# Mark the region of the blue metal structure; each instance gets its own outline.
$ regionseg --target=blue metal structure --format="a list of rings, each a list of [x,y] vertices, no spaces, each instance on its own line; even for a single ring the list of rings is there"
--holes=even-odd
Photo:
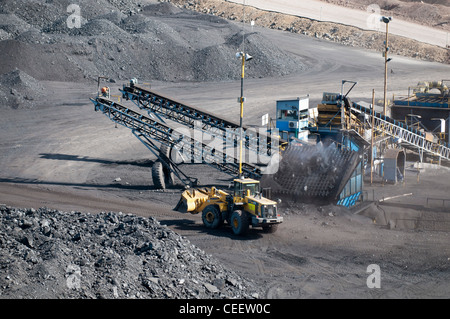
[[[310,132],[315,133],[323,140],[331,139],[345,147],[358,152],[367,144],[365,137],[352,130],[352,127],[347,127],[346,121],[349,117],[353,117],[357,118],[361,116],[373,119],[373,128],[371,120],[367,123],[371,129],[383,134],[389,138],[395,143],[401,143],[403,146],[412,148],[418,151],[420,158],[426,153],[434,155],[440,158],[450,160],[450,147],[445,143],[440,142],[436,143],[427,134],[415,127],[409,126],[402,121],[379,113],[370,108],[352,102],[343,95],[336,93],[324,93],[322,103],[318,105],[319,115],[316,127],[310,128]],[[396,111],[402,107],[408,110],[414,109],[414,113],[417,114],[419,109],[426,110],[445,110],[448,106],[449,101],[447,95],[424,93],[415,93],[414,97],[407,100],[395,100]],[[352,176],[348,181],[340,196],[338,204],[346,206],[353,205],[359,199],[363,186],[363,169],[357,167]],[[346,119],[342,118],[345,115]],[[384,169],[383,164],[381,169]]]
[[[360,160],[353,172],[351,178],[347,182],[343,189],[339,195],[339,199],[337,205],[349,207],[356,205],[360,199],[364,185],[363,181],[364,171],[363,165],[363,161]]]
[[[309,96],[306,97],[286,100],[278,100],[276,104],[276,126],[283,140],[288,140],[292,137],[302,140],[306,140],[308,137],[309,115]]]
[[[417,93],[413,96],[404,98],[401,98],[394,100],[394,105],[398,106],[419,107],[424,107],[445,108],[449,108],[449,102],[450,98],[437,94]]]
[[[364,156],[362,155],[367,142],[353,131],[343,129],[342,115],[342,102],[348,109],[349,100],[338,93],[334,93],[324,92],[322,100],[318,107],[318,116],[317,125],[309,128],[311,133],[315,133],[319,140],[324,141],[330,140],[337,144],[343,151],[350,151],[359,155],[354,158],[354,165],[350,172],[350,176],[344,179],[346,184],[342,185],[337,196],[337,205],[351,207],[357,204],[361,199],[364,183],[363,184],[364,168]]]
[[[419,82],[411,95],[411,86],[408,90],[408,95],[403,97],[394,97],[391,112],[392,117],[398,120],[407,122],[415,120],[417,124],[421,126],[429,132],[435,132],[439,128],[442,134],[438,135],[442,141],[446,141],[450,143],[450,133],[449,126],[446,122],[450,123],[450,90],[444,82],[449,82],[450,80],[443,80],[441,81],[433,81],[429,82],[425,81]],[[442,120],[441,125],[437,125],[437,120]]]

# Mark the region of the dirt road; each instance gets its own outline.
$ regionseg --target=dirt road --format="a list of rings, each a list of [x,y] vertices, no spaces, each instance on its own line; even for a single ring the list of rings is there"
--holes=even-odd
[[[354,26],[365,30],[380,31],[385,32],[385,24],[381,22],[377,21],[381,12],[373,12],[372,6],[365,11],[351,9],[319,1],[294,1],[282,0],[278,1],[260,0],[245,0],[246,5],[255,7],[260,9],[288,14],[312,19],[322,21],[334,22],[346,25]],[[448,32],[434,28],[424,26],[393,17],[393,21],[389,25],[389,33],[417,40],[417,41],[440,46],[445,48],[448,43]],[[231,2],[243,4],[243,0],[229,0]]]

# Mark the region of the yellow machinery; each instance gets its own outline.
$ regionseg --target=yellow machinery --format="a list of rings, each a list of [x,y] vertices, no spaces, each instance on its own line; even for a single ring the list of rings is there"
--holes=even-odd
[[[232,195],[222,190],[217,190],[215,187],[209,188],[189,190],[184,191],[179,202],[175,208],[175,210],[183,211],[185,208],[187,212],[194,214],[202,213],[202,219],[205,226],[209,228],[219,228],[226,220],[236,235],[243,235],[248,231],[250,224],[254,227],[262,227],[265,232],[275,232],[278,226],[284,219],[277,212],[277,203],[262,196],[259,181],[252,179],[243,177],[242,157],[243,139],[242,135],[243,129],[243,106],[245,99],[243,96],[243,82],[244,78],[245,62],[253,59],[250,55],[240,52],[236,56],[242,60],[241,83],[241,95],[239,99],[240,107],[240,144],[239,167],[239,178],[234,180],[234,191]]]
[[[248,231],[250,224],[253,227],[262,227],[264,231],[272,233],[276,231],[277,227],[284,219],[277,212],[277,203],[262,196],[259,181],[247,178],[234,179],[234,188],[233,195],[214,187],[194,189],[184,191],[178,204],[174,210],[185,211],[195,214],[202,212],[202,220],[205,226],[212,229],[220,227],[226,220],[236,235],[243,235]]]

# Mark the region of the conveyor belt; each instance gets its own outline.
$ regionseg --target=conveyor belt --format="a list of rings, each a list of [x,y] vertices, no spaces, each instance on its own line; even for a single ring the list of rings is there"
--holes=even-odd
[[[149,89],[136,85],[124,85],[121,91],[124,98],[132,101],[140,108],[148,112],[182,124],[190,128],[194,128],[199,122],[201,125],[201,130],[215,136],[222,136],[223,140],[232,141],[236,146],[240,137],[239,128],[239,124],[224,119],[184,103],[179,102]],[[244,145],[247,149],[255,152],[259,155],[270,156],[273,149],[278,150],[279,145],[287,145],[287,142],[281,140],[273,141],[270,135],[263,134],[255,130],[243,127],[245,134],[245,141]]]
[[[239,175],[239,163],[237,159],[226,152],[223,152],[199,141],[172,128],[167,125],[151,119],[124,106],[109,99],[99,97],[90,100],[95,104],[95,111],[100,111],[111,120],[132,130],[134,134],[181,149],[189,155],[193,159],[200,159],[201,163],[210,165],[222,171],[235,176]],[[259,167],[248,163],[242,163],[243,176],[247,177],[259,179],[262,173]]]

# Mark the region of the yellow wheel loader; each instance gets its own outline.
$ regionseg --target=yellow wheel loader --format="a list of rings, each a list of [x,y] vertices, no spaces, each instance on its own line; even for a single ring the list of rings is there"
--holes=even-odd
[[[284,220],[277,212],[277,202],[264,198],[261,193],[259,181],[247,178],[234,179],[234,188],[233,195],[214,187],[193,189],[184,191],[179,202],[174,210],[195,214],[202,213],[202,220],[204,225],[208,228],[218,228],[226,221],[231,227],[234,233],[238,235],[244,235],[248,230],[250,225],[253,227],[262,227],[264,231],[272,233],[275,232],[278,226]]]

